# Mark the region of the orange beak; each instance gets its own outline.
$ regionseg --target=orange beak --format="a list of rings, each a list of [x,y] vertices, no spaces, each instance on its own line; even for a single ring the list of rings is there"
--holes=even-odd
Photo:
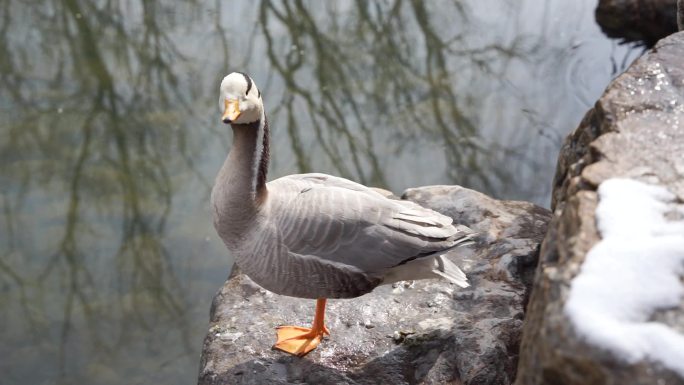
[[[232,123],[240,116],[239,103],[237,99],[225,99],[225,105],[224,112],[221,119],[224,123]]]

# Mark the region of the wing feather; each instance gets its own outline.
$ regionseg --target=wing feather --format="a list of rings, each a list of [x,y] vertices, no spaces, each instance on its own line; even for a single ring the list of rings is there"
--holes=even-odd
[[[281,232],[283,244],[292,252],[352,266],[366,272],[380,272],[403,263],[408,260],[447,250],[469,235],[467,231],[453,227],[451,218],[411,202],[390,199],[367,187],[345,179],[322,174],[301,174],[288,176],[272,181],[268,185],[271,195],[269,216]]]

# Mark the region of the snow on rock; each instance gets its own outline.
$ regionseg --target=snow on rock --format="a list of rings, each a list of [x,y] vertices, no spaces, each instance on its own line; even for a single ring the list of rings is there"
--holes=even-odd
[[[569,296],[564,308],[565,313],[572,322],[578,334],[591,344],[604,348],[630,363],[646,359],[659,362],[684,377],[684,336],[666,325],[651,320],[654,310],[678,306],[684,294],[684,205],[677,205],[675,196],[662,187],[650,185],[630,179],[609,179],[602,183],[598,189],[600,200],[596,211],[598,228],[603,239],[589,251],[579,273],[572,281]]]

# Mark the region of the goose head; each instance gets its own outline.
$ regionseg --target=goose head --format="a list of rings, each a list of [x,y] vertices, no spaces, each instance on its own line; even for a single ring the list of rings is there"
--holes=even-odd
[[[221,119],[223,123],[230,124],[247,124],[257,122],[262,118],[263,112],[263,105],[260,92],[253,81],[248,75],[238,72],[233,72],[225,77],[221,82],[219,104],[222,115]]]

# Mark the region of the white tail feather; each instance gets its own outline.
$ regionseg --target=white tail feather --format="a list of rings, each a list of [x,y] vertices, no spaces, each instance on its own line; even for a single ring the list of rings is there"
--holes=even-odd
[[[431,271],[447,279],[460,287],[465,288],[470,286],[468,282],[467,278],[464,272],[457,266],[442,255],[435,257],[435,262],[437,262],[437,267]]]

